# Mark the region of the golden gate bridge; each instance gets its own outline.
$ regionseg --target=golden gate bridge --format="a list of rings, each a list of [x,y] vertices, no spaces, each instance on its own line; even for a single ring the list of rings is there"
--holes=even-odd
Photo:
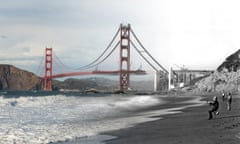
[[[143,45],[138,38],[132,29],[130,24],[126,25],[121,24],[113,38],[110,42],[105,50],[95,60],[88,64],[77,69],[77,71],[71,72],[65,72],[57,74],[53,73],[54,58],[59,60],[61,64],[63,64],[57,56],[53,56],[53,48],[46,48],[45,51],[44,70],[44,74],[42,78],[43,80],[43,90],[48,91],[52,91],[52,80],[55,78],[59,78],[72,76],[91,75],[118,75],[119,79],[118,86],[120,91],[128,90],[130,82],[130,74],[139,75],[145,75],[147,71],[141,70],[143,69],[132,70],[130,66],[131,65],[130,52],[130,47],[133,47],[139,56],[144,59],[145,62],[153,69],[157,72],[162,74],[162,76],[168,74],[168,72],[149,52]],[[95,67],[102,63],[112,55],[117,48],[119,48],[119,68],[116,70],[92,70],[90,71],[87,69]],[[115,45],[114,44],[115,41],[117,41]]]

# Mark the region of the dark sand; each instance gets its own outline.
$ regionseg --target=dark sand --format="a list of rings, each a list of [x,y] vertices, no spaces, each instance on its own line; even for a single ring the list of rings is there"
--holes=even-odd
[[[208,120],[208,115],[207,111],[209,107],[207,104],[202,106],[188,108],[181,111],[185,112],[183,113],[173,114],[169,115],[159,116],[164,118],[154,121],[143,123],[130,128],[122,129],[117,131],[113,131],[104,133],[104,135],[109,135],[116,136],[116,138],[110,140],[104,141],[104,143],[111,144],[240,144],[240,95],[233,95],[232,111],[228,112],[227,109],[227,104],[220,99],[219,98],[220,106],[220,110],[219,108],[220,115],[211,120]],[[160,106],[165,108],[168,107],[176,107],[181,106],[175,101],[174,103],[174,98],[172,98],[171,103],[167,105]],[[210,98],[213,96],[205,96],[205,100]],[[153,108],[157,110],[157,107]]]
[[[240,144],[240,95],[233,95],[232,111],[228,112],[227,109],[227,104],[221,100],[221,97],[219,96],[220,107],[219,109],[220,115],[211,120],[208,120],[208,114],[207,112],[209,107],[207,103],[201,106],[187,108],[180,111],[184,112],[182,113],[155,116],[163,118],[158,120],[137,124],[136,126],[115,131],[109,131],[96,136],[92,136],[84,138],[77,138],[73,140],[62,142],[56,142],[56,144],[105,144],[103,143],[110,144]],[[140,110],[139,112],[144,111],[142,112],[148,111],[171,108],[180,107],[193,104],[191,103],[182,103],[195,98],[190,93],[190,97],[180,96],[169,96],[162,99],[168,102],[167,103],[158,105],[153,107]],[[203,95],[203,100],[211,100],[213,95],[213,94]]]

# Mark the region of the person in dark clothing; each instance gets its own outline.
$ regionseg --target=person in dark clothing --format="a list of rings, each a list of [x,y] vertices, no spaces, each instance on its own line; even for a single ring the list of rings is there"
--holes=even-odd
[[[229,93],[227,99],[228,111],[232,111],[231,110],[232,96],[231,93]]]
[[[210,104],[210,109],[208,110],[209,116],[208,120],[209,118],[209,120],[213,118],[213,112],[216,116],[217,115],[219,114],[218,110],[219,106],[219,103],[216,96],[214,96],[212,101],[208,101],[209,106]]]

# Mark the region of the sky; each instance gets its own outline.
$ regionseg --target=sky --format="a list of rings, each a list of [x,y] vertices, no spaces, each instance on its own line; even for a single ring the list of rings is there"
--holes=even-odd
[[[100,55],[100,54],[107,46],[118,29],[120,24],[129,24],[144,46],[161,65],[168,69],[171,67],[177,68],[177,66],[192,69],[215,69],[224,61],[226,57],[238,50],[240,47],[240,2],[237,0],[203,0],[199,1],[193,0],[43,0],[39,1],[35,0],[0,0],[0,63],[5,64],[9,64],[37,73],[42,60],[44,56],[45,47],[52,47],[54,52],[63,63],[70,67],[80,67],[89,63]],[[144,62],[133,57],[131,63],[136,67],[141,64],[144,70]],[[115,63],[109,64],[114,66],[118,65],[117,59]]]

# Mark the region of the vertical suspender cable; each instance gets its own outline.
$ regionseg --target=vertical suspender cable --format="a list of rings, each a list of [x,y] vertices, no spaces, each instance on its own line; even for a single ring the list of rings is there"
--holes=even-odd
[[[131,32],[136,40],[137,40],[138,43],[143,49],[151,58],[156,64],[160,67],[167,73],[169,72],[152,57],[152,56],[145,48],[139,40],[131,28]]]
[[[82,69],[87,69],[89,67],[93,67],[90,65],[92,65],[98,61],[106,52],[111,46],[118,35],[120,31],[120,27],[114,36],[112,40],[107,47],[100,56],[90,63],[86,65],[79,68],[77,68],[77,70]]]
[[[158,69],[150,63],[147,59],[137,48],[135,44],[131,41],[130,41],[132,45],[135,49],[142,57],[154,70],[158,71]]]
[[[100,61],[99,62],[94,64],[95,65],[90,65],[84,69],[88,69],[94,67],[98,65],[107,59],[114,51],[114,49],[115,51],[118,46],[119,46],[120,42],[119,40],[118,42],[110,52],[109,54]]]

